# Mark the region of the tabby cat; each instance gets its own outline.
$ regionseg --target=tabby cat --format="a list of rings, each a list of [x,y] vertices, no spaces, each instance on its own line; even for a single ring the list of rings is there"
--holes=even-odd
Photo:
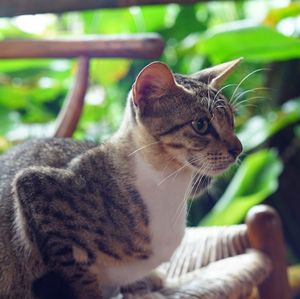
[[[186,199],[193,193],[202,191],[210,178],[220,174],[235,162],[242,150],[241,144],[234,132],[233,110],[229,102],[220,92],[219,86],[241,60],[235,60],[199,72],[190,76],[173,74],[167,66],[160,62],[152,62],[140,72],[129,94],[124,119],[119,130],[104,144],[98,145],[65,139],[47,139],[27,142],[16,147],[0,157],[0,299],[58,298],[53,287],[62,284],[62,298],[97,299],[110,297],[114,288],[126,285],[145,277],[156,267],[169,259],[183,238],[186,218]]]

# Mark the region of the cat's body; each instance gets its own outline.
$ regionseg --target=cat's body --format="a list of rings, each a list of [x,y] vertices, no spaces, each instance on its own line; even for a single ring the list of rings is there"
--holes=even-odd
[[[216,80],[231,70],[237,62],[233,62],[202,75],[205,81],[176,75],[176,81],[166,66],[160,63],[151,64],[141,72],[129,97],[123,123],[119,131],[104,145],[96,146],[92,144],[60,139],[52,139],[32,142],[19,146],[0,158],[0,299],[33,299],[32,283],[48,272],[59,273],[69,285],[75,298],[101,299],[105,291],[120,287],[142,278],[163,262],[168,260],[181,241],[184,233],[186,212],[185,201],[190,194],[188,189],[203,190],[201,178],[213,176],[220,173],[233,163],[241,150],[241,146],[233,131],[233,120],[230,106],[223,97],[219,96],[217,90],[210,89],[207,85],[211,79]],[[197,172],[199,180],[193,181]]]
[[[31,298],[31,284],[33,280],[40,276],[45,270],[41,263],[37,265],[40,259],[32,249],[28,252],[26,243],[24,244],[17,239],[14,227],[15,220],[14,209],[14,202],[12,199],[12,188],[11,183],[18,172],[22,169],[32,166],[50,166],[58,168],[65,168],[71,159],[84,152],[94,146],[91,144],[86,144],[64,139],[51,139],[47,140],[40,140],[27,142],[13,149],[8,153],[0,157],[0,165],[1,169],[0,180],[0,193],[1,195],[0,206],[0,295],[1,299],[7,298],[12,299]]]

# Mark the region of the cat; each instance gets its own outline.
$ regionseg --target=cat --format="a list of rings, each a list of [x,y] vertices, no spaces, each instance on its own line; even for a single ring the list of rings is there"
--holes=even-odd
[[[186,198],[203,191],[210,179],[222,173],[235,162],[242,150],[242,146],[234,131],[233,109],[228,101],[220,92],[219,87],[241,60],[237,59],[201,71],[190,76],[175,74],[164,63],[154,62],[145,67],[138,75],[129,94],[122,123],[119,129],[106,143],[99,145],[91,143],[55,138],[29,141],[15,147],[0,157],[0,299],[32,299],[40,296],[58,298],[54,289],[58,285],[66,283],[65,294],[61,298],[94,299],[111,297],[114,289],[133,283],[146,276],[159,265],[168,260],[181,241],[185,231],[186,211]]]

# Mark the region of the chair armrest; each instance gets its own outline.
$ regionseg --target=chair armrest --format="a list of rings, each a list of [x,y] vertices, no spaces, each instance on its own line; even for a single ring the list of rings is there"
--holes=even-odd
[[[81,56],[92,57],[110,57],[114,58],[118,57],[131,58],[137,58],[150,59],[159,57],[163,53],[164,43],[161,37],[157,34],[137,34],[135,35],[116,35],[89,37],[77,39],[54,39],[48,40],[18,39],[6,40],[0,41],[0,59],[25,58],[72,58]]]
[[[287,269],[286,255],[284,241],[280,219],[276,211],[271,207],[264,205],[260,205],[252,208],[249,212],[246,219],[248,240],[249,240],[251,247],[259,250],[267,255],[272,260],[272,269],[271,273],[263,282],[259,287],[259,293],[262,299],[291,299],[291,290],[288,282]]]

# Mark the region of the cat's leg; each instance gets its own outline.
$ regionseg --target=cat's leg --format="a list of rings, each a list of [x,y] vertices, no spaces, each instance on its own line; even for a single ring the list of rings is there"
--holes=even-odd
[[[45,265],[49,270],[60,274],[62,278],[69,286],[76,299],[99,299],[103,297],[100,290],[96,275],[89,270],[94,261],[94,256],[78,230],[69,228],[69,226],[76,226],[79,220],[70,221],[63,208],[67,201],[72,201],[71,194],[64,198],[66,182],[70,184],[74,180],[70,171],[41,167],[34,167],[24,171],[18,175],[14,182],[14,191],[15,199],[18,204],[17,207],[21,214],[22,220],[26,229],[26,233],[33,244],[37,247]],[[51,284],[44,283],[43,292],[47,292],[47,288],[51,288]]]
[[[72,268],[68,267],[70,269],[60,269],[60,271],[50,272],[33,283],[33,292],[37,298],[42,299],[75,299],[83,299],[87,298],[92,299],[101,299],[102,295],[97,280],[92,276],[83,271],[79,271],[76,267]]]
[[[65,299],[100,299],[103,297],[96,274],[90,271],[90,269],[93,265],[94,259],[82,250],[82,260],[78,260],[78,254],[74,248],[78,248],[66,237],[63,241],[59,235],[56,237],[54,231],[52,236],[48,238],[46,246],[44,248],[44,254],[45,262],[51,271],[47,276],[42,278],[44,280],[42,284],[40,279],[35,285],[35,291],[41,294],[48,293],[46,298],[44,294],[39,298],[48,299],[54,298]],[[48,295],[53,291],[53,295]]]

